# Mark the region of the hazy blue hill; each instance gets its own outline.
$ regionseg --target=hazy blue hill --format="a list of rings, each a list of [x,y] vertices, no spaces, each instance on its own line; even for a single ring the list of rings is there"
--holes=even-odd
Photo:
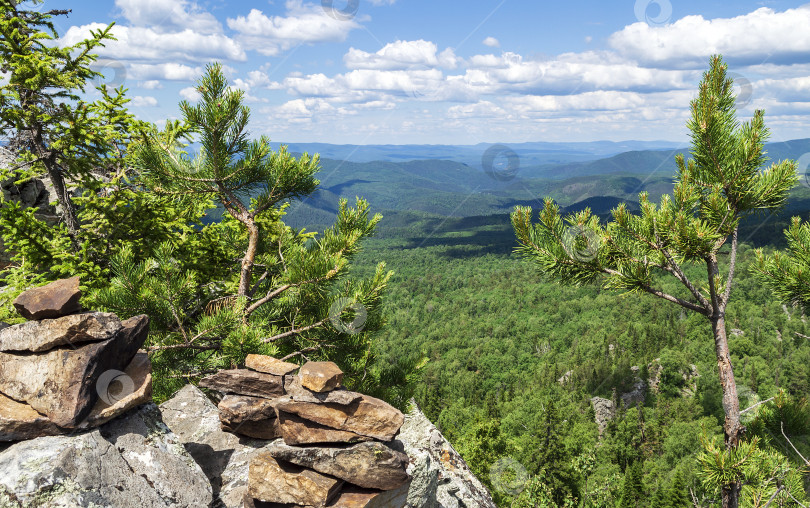
[[[605,215],[620,202],[628,202],[632,211],[638,208],[638,193],[647,191],[652,201],[658,201],[663,193],[671,193],[676,166],[674,160],[676,153],[688,153],[688,146],[677,150],[647,150],[626,152],[593,161],[521,168],[514,180],[497,181],[477,167],[451,160],[430,159],[395,162],[389,161],[354,162],[325,158],[321,160],[320,189],[302,202],[293,202],[286,221],[293,226],[319,230],[333,223],[340,198],[348,198],[352,203],[356,195],[368,199],[374,212],[383,212],[386,217],[381,229],[405,227],[394,225],[391,221],[419,223],[430,229],[443,220],[446,225],[459,225],[447,218],[501,216],[491,224],[508,225],[507,215],[517,205],[540,208],[544,197],[551,197],[568,211],[577,211],[589,206],[594,213]],[[810,139],[768,144],[771,159],[798,158],[810,151]],[[795,188],[785,210],[786,215],[810,209],[810,181]],[[521,144],[511,145],[521,150]]]
[[[502,144],[517,153],[521,160],[521,166],[531,166],[593,160],[633,150],[643,150],[670,149],[678,147],[679,143],[667,141],[631,141],[617,142],[608,141],[559,143],[547,142],[505,143],[481,143],[474,145],[339,145],[320,143],[272,143],[276,148],[281,144],[286,144],[289,150],[296,153],[319,153],[324,158],[350,162],[365,162],[378,161],[399,162],[413,160],[442,159],[463,163],[480,169],[482,157],[486,150],[496,144]]]

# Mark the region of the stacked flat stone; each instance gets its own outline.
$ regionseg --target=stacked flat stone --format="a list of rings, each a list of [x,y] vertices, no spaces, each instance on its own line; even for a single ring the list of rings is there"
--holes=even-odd
[[[13,303],[17,311],[30,321],[11,326],[0,326],[0,441],[16,441],[51,435],[68,434],[80,429],[96,427],[136,406],[151,400],[151,366],[146,353],[139,351],[148,334],[149,318],[144,315],[121,321],[114,313],[82,312],[80,301],[79,277],[57,281],[22,293]]]
[[[406,471],[408,456],[392,442],[404,422],[404,415],[384,401],[342,388],[343,373],[334,362],[308,362],[302,366],[261,355],[248,355],[245,369],[224,370],[201,380],[200,385],[226,394],[218,405],[222,429],[237,434],[260,439],[276,439],[252,458],[249,468],[248,491],[244,504],[246,508],[317,507],[349,508],[400,507],[405,505],[410,479]]]

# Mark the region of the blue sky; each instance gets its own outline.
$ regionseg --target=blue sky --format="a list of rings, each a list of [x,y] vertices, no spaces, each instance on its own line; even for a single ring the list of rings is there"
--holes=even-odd
[[[46,0],[40,8],[71,8],[71,16],[57,20],[63,44],[78,42],[92,29],[114,21],[118,39],[99,52],[107,81],[128,87],[133,110],[143,119],[161,123],[178,115],[178,101],[195,99],[194,84],[210,61],[221,61],[233,86],[244,90],[252,112],[251,133],[269,135],[273,141],[384,144],[623,140],[685,140],[689,101],[712,52],[723,53],[740,85],[743,118],[762,107],[775,141],[810,137],[810,4],[785,1],[710,1],[664,0],[574,1],[501,0],[476,2],[449,0],[317,0],[234,1],[218,0],[142,0],[76,1]]]

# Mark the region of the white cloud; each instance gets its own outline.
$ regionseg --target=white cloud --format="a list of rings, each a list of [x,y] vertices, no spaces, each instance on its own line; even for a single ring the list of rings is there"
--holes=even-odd
[[[158,80],[148,80],[146,81],[140,82],[138,83],[138,87],[151,90],[154,89],[158,89],[163,88],[163,87],[162,83]]]
[[[669,67],[705,67],[709,55],[722,54],[727,61],[743,65],[750,65],[787,58],[792,62],[810,60],[810,4],[801,7],[780,12],[764,7],[747,14],[731,18],[706,19],[699,15],[687,16],[670,25],[655,27],[639,22],[628,26],[610,36],[609,45],[623,55],[649,65]]]
[[[299,44],[344,41],[350,31],[361,26],[354,20],[339,20],[328,15],[320,5],[310,4],[304,5],[301,0],[286,0],[287,16],[268,16],[258,9],[251,9],[248,15],[227,19],[227,26],[240,34],[238,38],[247,48],[269,56],[276,55]]]
[[[181,98],[187,101],[192,102],[196,102],[200,99],[201,95],[200,94],[195,87],[187,87],[180,90],[179,94]]]
[[[138,26],[149,27],[157,32],[174,32],[189,29],[196,33],[205,34],[222,33],[222,27],[218,20],[211,14],[202,10],[196,3],[186,0],[116,0],[114,4],[121,9],[123,15],[134,25]]]
[[[222,34],[207,34],[197,33],[189,29],[171,33],[157,31],[151,28],[139,27],[115,26],[112,31],[118,40],[105,42],[105,47],[93,50],[102,56],[118,60],[131,60],[164,62],[178,60],[196,62],[205,62],[213,60],[229,60],[244,61],[248,58],[238,42]],[[91,29],[103,29],[106,25],[97,23],[71,27],[60,40],[61,45],[72,45],[88,37]]]
[[[458,105],[450,107],[447,112],[449,118],[492,117],[504,117],[508,116],[507,112],[499,106],[489,101],[481,101],[473,104]]]
[[[154,107],[158,105],[158,101],[155,97],[147,96],[134,96],[129,104],[135,107],[142,107],[146,106],[150,107]]]
[[[187,80],[191,81],[197,79],[203,74],[204,70],[201,66],[195,67],[175,63],[143,64],[134,63],[128,66],[128,77],[139,80],[163,80],[182,81]]]
[[[385,70],[406,69],[418,67],[434,67],[455,68],[459,61],[452,49],[448,48],[437,54],[438,48],[435,43],[419,39],[415,41],[404,41],[400,40],[387,44],[381,49],[375,53],[370,53],[351,47],[344,57],[344,64],[351,69],[381,69]]]
[[[484,39],[482,43],[487,46],[492,47],[499,48],[500,46],[500,42],[496,38],[489,36]]]

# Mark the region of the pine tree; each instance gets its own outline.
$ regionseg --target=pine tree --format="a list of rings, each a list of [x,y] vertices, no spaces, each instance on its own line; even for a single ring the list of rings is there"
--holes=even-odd
[[[692,116],[687,125],[692,137],[692,159],[687,162],[682,155],[677,156],[678,173],[672,196],[664,195],[658,206],[650,202],[646,193],[640,194],[641,214],[633,215],[623,203],[612,211],[613,220],[605,225],[588,209],[562,218],[554,201],[547,198],[538,224],[532,222],[532,209],[519,206],[512,214],[512,222],[520,245],[517,251],[537,264],[546,275],[562,282],[579,285],[602,281],[605,288],[652,295],[704,316],[712,327],[719,377],[723,395],[725,443],[729,449],[737,446],[744,431],[726,334],[725,313],[730,297],[737,255],[739,223],[757,212],[775,210],[786,202],[788,191],[796,184],[795,161],[782,161],[762,170],[766,161],[764,145],[769,133],[763,121],[764,112],[757,110],[750,121],[740,125],[736,118],[732,81],[727,75],[727,65],[715,55],[699,86],[698,96],[691,103]],[[722,487],[723,508],[736,508],[741,486],[739,481],[731,481]],[[702,264],[707,275],[704,284],[695,283],[683,268],[686,264]],[[667,293],[660,286],[660,277],[672,277],[682,285],[680,293]],[[728,254],[729,261],[725,274],[721,276],[720,250]]]
[[[273,152],[266,137],[248,140],[249,109],[243,105],[244,92],[230,88],[219,64],[211,64],[197,85],[201,98],[198,104],[180,103],[185,122],[202,147],[194,158],[186,153],[179,137],[183,130],[155,131],[134,149],[133,164],[146,188],[157,195],[216,205],[225,212],[221,220],[161,245],[153,258],[138,262],[131,248],[113,257],[114,278],[110,287],[96,294],[96,302],[122,316],[145,313],[152,317],[152,332],[148,346],[161,380],[156,389],[159,399],[183,384],[221,368],[242,365],[248,353],[264,353],[291,359],[333,359],[345,370],[347,383],[356,388],[369,388],[383,377],[388,380],[408,379],[380,366],[372,368],[371,334],[382,326],[381,299],[391,274],[381,262],[374,274],[365,280],[347,276],[351,259],[359,252],[362,240],[371,235],[382,216],[369,216],[369,203],[359,199],[353,209],[342,199],[335,225],[320,236],[288,227],[282,220],[289,201],[308,195],[317,188],[318,157],[293,157],[283,148]],[[193,255],[178,256],[179,250],[190,246]]]

